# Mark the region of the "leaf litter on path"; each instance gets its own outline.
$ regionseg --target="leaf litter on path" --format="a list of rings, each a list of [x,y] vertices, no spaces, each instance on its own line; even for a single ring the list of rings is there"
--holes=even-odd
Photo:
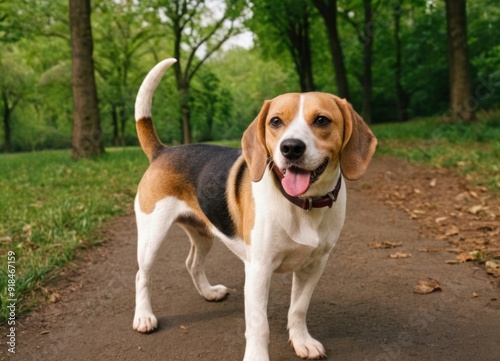
[[[431,293],[435,291],[442,291],[443,289],[440,283],[436,280],[432,278],[426,278],[428,279],[423,279],[419,280],[417,285],[414,287],[413,292],[417,294],[427,294]]]
[[[369,246],[376,249],[385,249],[394,248],[402,246],[403,242],[396,242],[384,241],[380,242],[378,241],[374,241],[370,243]]]
[[[487,273],[490,274],[495,277],[500,277],[500,262],[495,260],[490,260],[485,263]]]
[[[397,252],[389,255],[389,258],[396,259],[401,259],[408,258],[412,256],[411,253],[405,252]]]
[[[425,235],[446,243],[426,248],[418,248],[419,252],[433,252],[448,251],[451,247],[457,249],[457,258],[445,261],[449,264],[456,264],[471,261],[479,262],[485,267],[487,261],[500,262],[496,261],[500,255],[500,195],[482,186],[473,185],[466,178],[453,171],[406,163],[399,165],[400,171],[388,171],[374,180],[372,188],[377,190],[375,197],[389,206],[398,208],[406,212],[409,218],[419,223],[421,232]],[[372,242],[371,247],[376,248],[393,248],[382,242]],[[482,257],[475,257],[475,253],[481,253]]]

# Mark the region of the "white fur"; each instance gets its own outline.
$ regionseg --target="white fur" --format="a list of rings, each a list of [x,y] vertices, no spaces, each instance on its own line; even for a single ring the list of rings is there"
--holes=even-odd
[[[245,265],[246,280],[245,285],[245,307],[247,347],[244,360],[268,360],[269,327],[267,321],[267,303],[271,275],[275,272],[294,272],[291,303],[288,318],[288,325],[290,340],[298,356],[305,358],[317,358],[325,356],[325,351],[322,345],[309,335],[306,324],[306,315],[312,293],[323,271],[330,252],[337,240],[344,222],[345,212],[345,187],[341,189],[338,199],[332,208],[315,209],[306,212],[287,201],[276,189],[272,173],[267,171],[262,180],[251,187],[255,202],[256,219],[251,238],[252,242],[247,248],[247,261]]]
[[[147,75],[142,84],[139,90],[136,98],[135,109],[135,120],[138,121],[144,118],[151,117],[152,113],[151,109],[152,105],[152,98],[155,91],[163,75],[177,60],[173,58],[169,58],[162,61],[155,65]]]

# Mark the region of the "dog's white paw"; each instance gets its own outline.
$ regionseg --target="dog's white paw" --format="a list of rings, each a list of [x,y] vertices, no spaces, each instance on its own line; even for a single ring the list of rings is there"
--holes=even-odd
[[[154,331],[158,326],[158,322],[155,316],[151,313],[144,313],[142,314],[136,314],[134,317],[133,325],[133,329],[139,332],[144,333],[148,333]]]
[[[227,288],[225,286],[221,285],[218,285],[210,287],[210,289],[205,292],[204,291],[203,297],[208,301],[220,301],[224,299],[228,294],[229,292]]]
[[[313,338],[309,335],[303,337],[298,337],[290,338],[290,342],[292,345],[297,355],[298,356],[304,359],[323,359],[327,357],[326,352],[322,344],[318,341]]]

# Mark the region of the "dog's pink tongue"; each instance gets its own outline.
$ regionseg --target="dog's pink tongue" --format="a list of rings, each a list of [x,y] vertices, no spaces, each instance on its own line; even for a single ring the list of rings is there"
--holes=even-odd
[[[289,195],[294,196],[299,196],[305,193],[309,187],[310,183],[310,176],[311,176],[310,172],[298,172],[292,169],[287,169],[285,176],[282,180],[282,185],[284,189]]]

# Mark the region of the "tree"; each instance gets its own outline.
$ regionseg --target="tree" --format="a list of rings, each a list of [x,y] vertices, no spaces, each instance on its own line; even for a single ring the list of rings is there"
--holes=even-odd
[[[134,69],[138,69],[144,55],[147,51],[145,47],[151,39],[164,36],[150,21],[151,15],[145,5],[131,1],[116,2],[111,0],[99,0],[94,2],[94,23],[95,27],[94,38],[96,42],[94,55],[95,61],[95,69],[98,76],[97,82],[100,92],[100,103],[106,105],[102,108],[110,111],[111,115],[112,137],[112,144],[116,146],[125,146],[125,133],[127,120],[133,120],[133,98],[137,89],[133,83]],[[113,34],[112,38],[108,34]]]
[[[302,92],[304,92],[316,90],[313,77],[312,62],[312,56],[310,40],[310,10],[308,4],[304,1],[298,1],[296,6],[285,7],[285,13],[288,18],[288,21],[284,28],[285,36],[289,41],[289,49],[296,68],[299,75],[300,87]],[[279,16],[283,15],[273,14]]]
[[[313,0],[313,2],[323,19],[326,27],[328,36],[330,51],[332,58],[333,67],[335,75],[337,88],[337,95],[342,98],[350,99],[349,87],[343,52],[338,31],[337,18],[338,11],[337,8],[337,0]]]
[[[190,86],[193,78],[204,63],[230,38],[242,30],[241,16],[246,4],[244,0],[227,0],[216,3],[203,0],[171,0],[161,1],[158,10],[162,12],[167,19],[167,24],[172,32],[174,55],[177,61],[173,66],[177,84],[182,122],[182,143],[187,144],[192,142],[191,125]],[[187,60],[183,61],[186,55]]]
[[[4,152],[8,152],[12,151],[12,122],[14,110],[25,97],[30,85],[30,69],[17,59],[15,57],[17,53],[13,47],[9,47],[10,54],[2,54],[0,61],[0,73],[3,74],[0,78],[0,87],[1,103],[3,106],[3,110]]]
[[[472,88],[468,53],[467,34],[466,27],[467,23],[466,8],[466,0],[446,0],[446,17],[448,40],[448,51],[450,75],[450,117],[452,121],[460,120],[467,121],[473,121],[475,118],[475,112],[472,94]]]
[[[406,121],[408,118],[407,108],[409,100],[409,94],[405,90],[402,84],[402,55],[401,28],[401,15],[402,9],[401,5],[403,1],[401,0],[395,0],[393,12],[394,22],[394,32],[395,48],[396,58],[394,71],[395,71],[396,102],[397,106],[397,116],[399,121]]]
[[[215,75],[215,74],[209,71],[200,72],[199,77],[199,85],[195,83],[193,87],[194,99],[194,110],[199,110],[194,113],[200,113],[201,117],[201,123],[206,126],[206,130],[201,137],[201,141],[208,141],[213,140],[213,127],[215,119],[217,106],[221,96],[219,91],[220,81]]]
[[[285,0],[281,1],[263,0],[253,1],[253,9],[254,17],[249,24],[253,31],[256,32],[262,45],[268,49],[275,56],[281,56],[281,52],[284,50],[289,53],[299,78],[300,90],[304,92],[316,90],[313,77],[311,44],[310,35],[310,26],[311,8],[306,0]]]
[[[94,73],[93,50],[93,44],[91,28],[91,19],[90,0],[69,0],[69,11],[71,35],[72,79],[73,100],[74,108],[74,118],[72,148],[72,156],[76,159],[84,157],[96,156],[104,152],[96,86]]]

